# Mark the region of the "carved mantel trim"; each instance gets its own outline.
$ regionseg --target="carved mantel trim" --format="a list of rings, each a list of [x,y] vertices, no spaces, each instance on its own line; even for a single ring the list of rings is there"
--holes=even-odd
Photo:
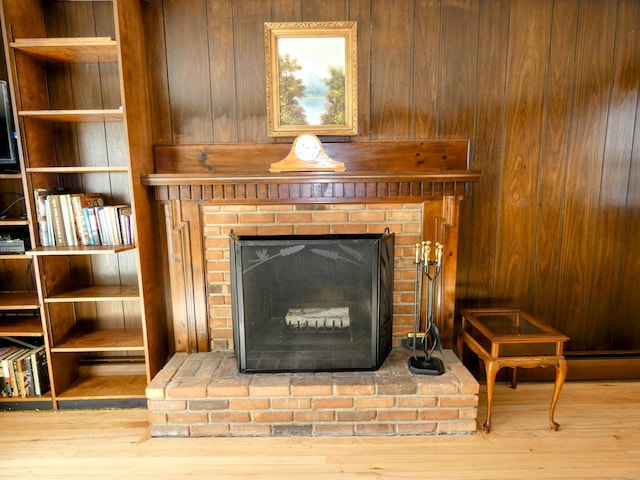
[[[331,158],[346,164],[347,172],[318,172],[283,174],[268,173],[269,165],[285,157],[290,149],[290,143],[218,145],[155,146],[156,173],[141,177],[142,184],[154,188],[156,199],[164,204],[174,334],[176,351],[194,352],[210,350],[209,329],[206,298],[207,284],[202,244],[203,228],[200,208],[202,204],[253,204],[414,203],[421,203],[423,212],[422,238],[440,241],[445,244],[446,272],[442,277],[441,302],[436,316],[445,346],[452,343],[453,334],[457,254],[459,202],[469,191],[469,185],[479,179],[480,172],[467,169],[469,144],[467,140],[446,140],[442,141],[409,142],[333,143],[323,144]]]

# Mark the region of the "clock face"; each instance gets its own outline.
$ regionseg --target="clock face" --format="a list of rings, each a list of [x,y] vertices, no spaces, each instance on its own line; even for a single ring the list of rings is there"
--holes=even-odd
[[[313,160],[317,157],[321,150],[321,145],[320,141],[316,136],[307,134],[308,135],[301,135],[296,139],[294,149],[295,153],[300,160],[307,161]]]

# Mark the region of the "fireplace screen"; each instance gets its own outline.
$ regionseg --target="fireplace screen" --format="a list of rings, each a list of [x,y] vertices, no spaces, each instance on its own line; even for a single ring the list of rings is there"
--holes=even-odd
[[[391,349],[393,281],[394,234],[372,234],[308,236],[236,236],[232,233],[230,242],[231,252],[231,277],[234,343],[239,370],[244,372],[372,370],[379,368]]]

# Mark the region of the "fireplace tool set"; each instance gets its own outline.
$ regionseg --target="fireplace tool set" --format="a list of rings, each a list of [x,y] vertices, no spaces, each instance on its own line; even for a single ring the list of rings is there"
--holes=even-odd
[[[440,375],[444,373],[444,365],[441,359],[432,355],[436,349],[442,354],[442,348],[439,331],[434,321],[436,290],[436,280],[442,267],[443,245],[436,241],[435,246],[434,259],[431,259],[432,241],[424,241],[415,245],[415,260],[416,270],[414,312],[413,336],[411,340],[412,356],[409,360],[409,369],[412,373],[426,375]],[[421,312],[423,300],[423,290],[426,290],[425,321],[424,332],[419,332],[421,325]],[[418,343],[426,355],[418,355],[417,349]],[[426,289],[424,283],[424,277],[427,282]]]

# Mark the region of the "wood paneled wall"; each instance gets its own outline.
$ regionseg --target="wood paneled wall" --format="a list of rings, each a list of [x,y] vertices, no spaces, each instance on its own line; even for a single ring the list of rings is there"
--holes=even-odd
[[[640,79],[640,2],[634,0],[155,0],[145,2],[152,95],[154,142],[162,144],[267,142],[263,28],[264,21],[327,21],[354,20],[358,22],[359,135],[343,140],[357,142],[392,140],[463,138],[471,139],[471,167],[484,172],[469,201],[464,202],[460,236],[458,306],[516,306],[538,315],[571,337],[568,351],[640,351],[640,113],[638,102]]]

